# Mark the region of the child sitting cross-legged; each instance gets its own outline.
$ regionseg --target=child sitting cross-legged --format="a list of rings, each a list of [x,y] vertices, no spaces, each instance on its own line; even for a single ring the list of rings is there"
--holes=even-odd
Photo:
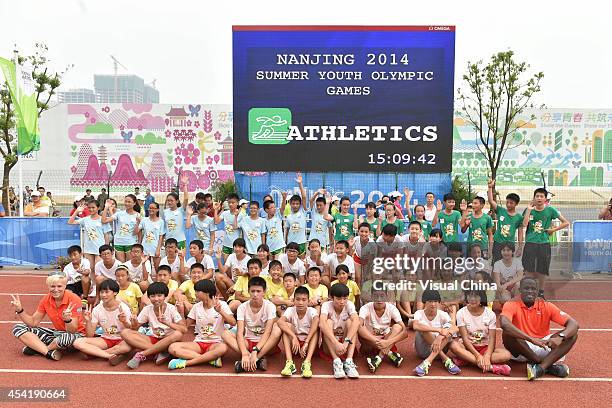
[[[211,280],[205,279],[196,282],[194,286],[195,294],[198,301],[190,310],[187,319],[187,327],[195,323],[196,339],[191,342],[180,342],[172,343],[169,347],[170,354],[178,358],[171,360],[168,366],[169,369],[179,369],[208,362],[215,367],[222,367],[221,357],[227,352],[228,348],[226,344],[222,342],[222,337],[225,330],[224,324],[235,325],[236,321],[227,303],[218,299],[216,286]],[[192,269],[192,278],[194,269]]]
[[[117,299],[117,295],[119,291],[119,285],[115,280],[107,279],[101,282],[99,293],[101,301],[95,308],[90,307],[84,314],[87,336],[79,338],[74,342],[73,347],[80,351],[86,356],[92,356],[107,359],[112,366],[116,365],[125,359],[131,348],[121,337],[121,332],[125,329],[131,329],[137,326],[136,317],[132,315],[128,305]],[[99,324],[104,334],[99,337],[94,337],[96,328]]]
[[[293,355],[299,355],[304,359],[301,368],[302,377],[307,378],[312,377],[311,360],[315,350],[318,345],[318,329],[319,317],[316,309],[308,306],[309,294],[308,289],[302,286],[295,289],[294,296],[294,301],[295,305],[288,308],[277,322],[278,327],[283,331],[282,337],[286,359],[286,365],[280,374],[284,376],[290,376],[296,372],[296,368],[293,359]]]
[[[152,335],[145,335],[133,329],[126,329],[121,332],[121,336],[128,344],[134,348],[142,350],[136,353],[127,363],[128,367],[135,370],[147,357],[156,355],[156,365],[164,364],[170,357],[167,351],[168,347],[173,343],[182,339],[183,334],[187,332],[187,327],[175,306],[166,302],[169,293],[168,286],[161,282],[155,282],[150,284],[147,290],[147,294],[151,304],[144,307],[138,316],[138,323],[143,324],[148,323],[152,331]]]
[[[457,327],[453,325],[451,318],[448,313],[439,309],[441,302],[440,292],[427,289],[422,294],[422,300],[425,309],[417,310],[414,315],[413,328],[415,331],[415,349],[418,356],[425,360],[414,369],[417,376],[423,376],[427,374],[431,365],[436,357],[439,357],[450,374],[459,374],[461,371],[446,354],[453,334],[458,332]]]

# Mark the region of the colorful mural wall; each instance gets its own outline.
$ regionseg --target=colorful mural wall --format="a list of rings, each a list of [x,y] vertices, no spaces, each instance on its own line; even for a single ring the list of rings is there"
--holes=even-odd
[[[542,184],[541,171],[545,176],[547,185],[552,186],[579,187],[612,187],[612,110],[545,109],[527,112],[520,119],[524,125],[515,134],[516,141],[524,139],[524,144],[507,151],[498,172],[498,185],[509,185],[536,186]],[[486,185],[487,175],[487,165],[484,156],[479,152],[476,142],[476,134],[463,118],[457,116],[454,120],[453,174],[463,176],[469,171],[473,185]],[[530,121],[532,113],[536,118]]]
[[[149,188],[154,192],[167,192],[177,185],[179,172],[189,176],[189,191],[207,190],[216,179],[223,181],[233,177],[232,114],[226,105],[176,105],[125,104],[68,104],[67,109],[67,133],[71,158],[69,163],[71,191],[81,191],[85,188],[92,188],[95,192],[109,183],[112,191],[133,192],[135,187]]]

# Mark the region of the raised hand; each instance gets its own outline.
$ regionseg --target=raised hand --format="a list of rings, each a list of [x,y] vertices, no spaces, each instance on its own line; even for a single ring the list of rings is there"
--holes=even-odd
[[[189,181],[189,177],[187,174],[183,173],[180,177],[180,181],[181,185],[184,189],[187,188]]]
[[[441,212],[443,208],[443,207],[442,203],[440,199],[438,199],[436,203],[436,210],[439,212]]]
[[[495,181],[493,179],[489,179],[487,184],[489,189],[495,189]]]
[[[460,204],[460,210],[463,212],[467,211],[468,207],[467,205],[467,201],[464,199],[463,198]]]
[[[190,205],[189,204],[186,208],[186,213],[188,217],[192,216],[194,213],[193,207]]]
[[[301,173],[302,172],[297,172],[296,175],[295,181],[296,181],[298,185],[302,184],[303,180]]]
[[[221,203],[219,202],[213,202],[213,209],[217,211],[218,212],[221,208]]]
[[[527,206],[528,211],[529,210],[533,210],[535,207],[535,202],[533,199],[532,202],[531,200]]]
[[[128,316],[123,312],[120,312],[118,316],[119,321],[125,325],[123,326],[127,326],[130,324],[128,320]]]

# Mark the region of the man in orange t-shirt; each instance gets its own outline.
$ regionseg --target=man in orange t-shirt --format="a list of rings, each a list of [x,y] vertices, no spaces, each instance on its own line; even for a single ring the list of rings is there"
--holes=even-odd
[[[538,283],[535,279],[528,277],[521,280],[519,289],[520,297],[505,303],[501,315],[501,327],[503,331],[503,344],[512,354],[515,361],[527,362],[527,374],[529,381],[541,377],[546,373],[563,378],[569,376],[569,367],[561,362],[574,345],[578,336],[578,322],[555,305],[538,297]],[[565,328],[552,335],[550,333],[550,324],[551,320]]]
[[[47,277],[46,281],[49,293],[41,299],[35,312],[31,315],[25,312],[18,295],[11,295],[13,306],[16,314],[23,323],[16,324],[13,329],[13,335],[21,341],[25,346],[21,352],[25,355],[42,355],[51,360],[59,360],[62,356],[60,350],[70,349],[77,338],[85,336],[85,330],[83,316],[81,312],[81,301],[80,297],[71,292],[66,290],[67,279],[63,272],[56,272]],[[38,326],[46,315],[51,321],[53,328]]]

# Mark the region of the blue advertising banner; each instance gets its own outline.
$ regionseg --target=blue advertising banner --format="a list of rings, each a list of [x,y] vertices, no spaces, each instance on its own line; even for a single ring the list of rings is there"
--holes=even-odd
[[[410,204],[425,203],[425,194],[432,191],[438,199],[450,191],[451,185],[450,174],[409,174],[377,173],[303,173],[303,182],[308,198],[319,189],[324,188],[331,194],[337,197],[348,196],[353,204],[357,205],[360,214],[364,212],[365,204],[370,201],[375,202],[392,191],[399,190],[403,195],[405,186],[409,188],[412,195],[410,199]],[[295,180],[296,172],[248,173],[240,173],[236,172],[235,178],[242,196],[247,199],[259,201],[260,205],[264,195],[271,194],[276,203],[281,203],[282,191],[291,191],[291,194],[300,194]],[[402,198],[402,205],[406,199]]]
[[[573,230],[573,272],[612,271],[612,221],[594,221],[575,221],[572,226]]]
[[[80,227],[67,224],[68,218],[18,218],[6,217],[0,219],[0,265],[13,265],[30,266],[49,265],[60,256],[67,256],[66,251],[70,245],[80,245]]]
[[[233,30],[234,104],[234,169],[240,171],[340,171],[426,173],[451,172],[455,30],[454,26],[292,26],[234,26]]]

